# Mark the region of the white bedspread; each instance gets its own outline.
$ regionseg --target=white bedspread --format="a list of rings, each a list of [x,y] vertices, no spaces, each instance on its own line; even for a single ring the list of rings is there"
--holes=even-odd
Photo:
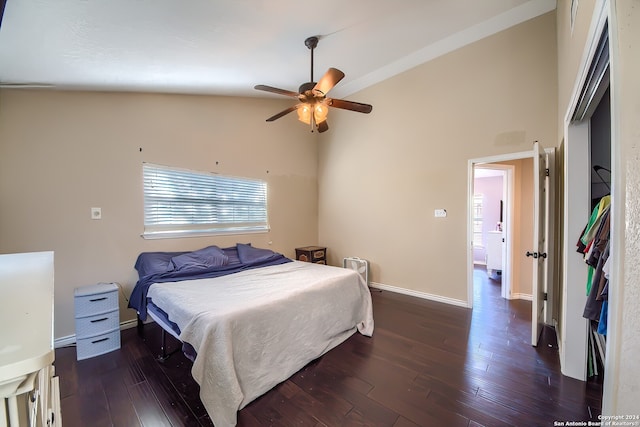
[[[367,286],[357,273],[347,269],[295,261],[286,264],[255,269],[217,278],[153,284],[147,294],[158,307],[162,308],[180,328],[182,340],[191,344],[198,353],[192,369],[192,374],[201,387],[200,397],[216,427],[236,425],[237,411],[295,373],[307,364],[344,341],[357,330],[364,335],[371,336],[373,332],[373,322],[371,298]]]

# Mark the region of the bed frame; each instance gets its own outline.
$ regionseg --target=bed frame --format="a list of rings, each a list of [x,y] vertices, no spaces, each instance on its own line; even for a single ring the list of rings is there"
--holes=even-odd
[[[366,284],[356,272],[345,269],[291,260],[271,250],[256,248],[246,244],[238,244],[233,248],[220,249],[212,246],[188,253],[142,253],[136,262],[139,278],[128,305],[138,311],[137,332],[144,341],[144,323],[149,315],[161,328],[160,353],[156,360],[163,362],[179,349],[193,362],[192,375],[200,387],[200,397],[213,422],[219,425],[236,425],[238,411],[310,362],[341,343],[357,331],[368,337],[373,333],[373,317],[371,299]],[[233,259],[233,262],[220,265],[210,262],[201,268],[197,266],[182,268],[180,263],[208,253]],[[167,347],[167,331],[183,345],[170,352]],[[168,268],[170,263],[176,264],[174,269]],[[287,358],[279,357],[285,351]],[[276,330],[277,339],[272,339]]]
[[[160,327],[161,331],[161,335],[160,354],[156,355],[155,359],[163,364],[167,360],[174,354],[179,351],[182,351],[182,348],[177,348],[167,353],[166,338],[167,331],[179,341],[182,342],[172,329],[167,327],[162,320],[153,313],[149,312],[149,314],[153,319]],[[145,335],[144,326],[145,324],[138,315],[137,320],[137,332],[140,337],[145,341]]]

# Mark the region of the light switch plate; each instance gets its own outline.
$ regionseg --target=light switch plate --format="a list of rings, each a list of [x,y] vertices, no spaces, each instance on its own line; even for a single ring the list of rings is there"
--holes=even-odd
[[[435,209],[434,214],[435,217],[438,218],[442,218],[447,216],[447,213],[445,209]]]
[[[91,210],[91,219],[95,220],[99,220],[102,218],[101,213],[101,208],[99,207],[92,207]]]

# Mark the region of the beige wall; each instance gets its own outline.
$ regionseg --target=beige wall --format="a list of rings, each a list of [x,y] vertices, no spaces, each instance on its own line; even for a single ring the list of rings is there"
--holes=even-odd
[[[348,98],[375,105],[369,116],[343,111],[331,112],[329,119],[335,131],[322,135],[320,147],[319,180],[319,242],[328,246],[330,263],[339,264],[343,256],[359,256],[372,262],[372,281],[467,303],[467,168],[469,159],[531,150],[533,141],[538,140],[548,147],[557,146],[557,110],[555,14],[549,13],[455,51],[360,92]],[[434,209],[445,208],[449,215],[445,218],[434,218]]]
[[[567,0],[558,1],[556,10],[558,69],[558,125],[557,132],[560,143],[558,151],[556,164],[557,192],[558,197],[556,201],[557,237],[563,236],[565,224],[561,221],[565,213],[563,207],[563,196],[565,188],[564,175],[565,149],[564,135],[565,129],[565,119],[570,114],[569,105],[578,80],[578,75],[585,50],[585,46],[588,35],[596,0],[583,0],[579,2],[572,26],[571,21],[571,1]],[[563,280],[563,270],[561,266],[567,262],[563,259],[564,245],[559,237],[556,242],[555,253],[557,254],[555,275],[556,279],[555,302],[554,318],[558,320],[556,332],[560,341],[564,343],[567,332],[562,322],[563,314],[563,308],[567,303],[563,300],[566,289]]]
[[[589,30],[596,0],[580,0],[572,27],[571,22],[571,0],[561,0],[557,2],[557,22],[558,76],[558,140],[562,141],[564,132],[564,122],[577,79],[580,66],[585,50],[585,45]]]
[[[290,121],[266,123],[264,119],[289,105],[287,101],[179,95],[0,90],[0,253],[55,250],[55,336],[59,338],[73,334],[73,291],[75,287],[103,281],[119,281],[128,296],[137,278],[133,265],[138,254],[143,251],[190,250],[213,244],[224,246],[246,241],[293,256],[295,246],[317,243],[317,148],[315,136]],[[270,233],[178,239],[146,240],[140,237],[143,227],[142,161],[262,179],[268,181]],[[133,319],[135,315],[121,299],[121,320]],[[102,207],[103,220],[90,220],[90,207]]]

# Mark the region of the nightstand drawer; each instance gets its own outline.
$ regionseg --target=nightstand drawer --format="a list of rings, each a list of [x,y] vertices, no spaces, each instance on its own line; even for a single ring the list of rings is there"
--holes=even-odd
[[[86,338],[78,339],[76,341],[77,360],[81,360],[96,356],[101,355],[120,348],[120,332],[119,328],[115,330],[104,334]]]
[[[117,309],[110,312],[98,314],[90,316],[75,319],[76,335],[77,339],[94,336],[100,334],[119,328],[119,310]]]
[[[118,301],[117,285],[113,284],[97,284],[99,285],[88,286],[76,289],[75,294],[75,318],[83,317],[112,311],[119,308]]]

